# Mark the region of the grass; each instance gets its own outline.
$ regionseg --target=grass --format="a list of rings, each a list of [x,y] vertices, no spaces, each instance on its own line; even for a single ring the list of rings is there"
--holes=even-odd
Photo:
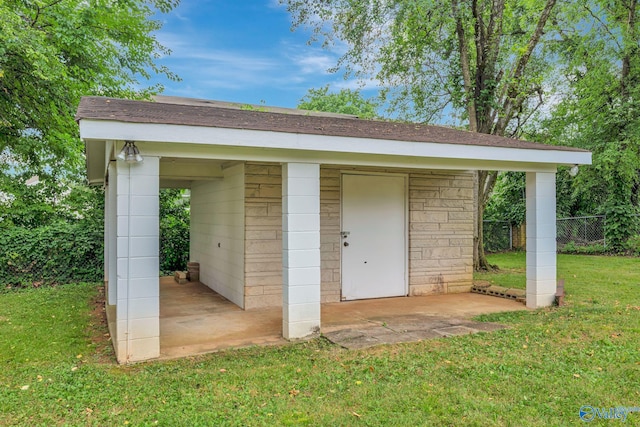
[[[480,316],[481,320],[501,322],[510,326],[508,330],[355,351],[344,350],[321,339],[279,347],[255,347],[166,362],[152,362],[129,366],[117,366],[108,347],[99,339],[107,331],[92,317],[97,291],[95,286],[84,284],[0,294],[0,425],[162,425],[166,426],[231,425],[530,425],[537,426],[582,424],[577,414],[580,406],[640,406],[640,260],[633,258],[597,257],[563,255],[559,258],[559,276],[566,278],[567,307]],[[481,276],[504,286],[517,283],[524,285],[524,253],[510,253],[491,256],[490,261],[504,268],[503,272]],[[640,413],[631,413],[626,424],[640,426]]]

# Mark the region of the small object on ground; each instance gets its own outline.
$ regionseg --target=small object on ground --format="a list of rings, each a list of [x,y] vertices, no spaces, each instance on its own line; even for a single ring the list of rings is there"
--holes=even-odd
[[[179,284],[183,284],[187,283],[187,273],[183,271],[175,271],[174,276],[174,280]]]
[[[495,285],[491,285],[487,282],[474,282],[474,283],[471,289],[471,292],[515,300],[519,302],[526,303],[526,293],[523,289],[507,288]]]

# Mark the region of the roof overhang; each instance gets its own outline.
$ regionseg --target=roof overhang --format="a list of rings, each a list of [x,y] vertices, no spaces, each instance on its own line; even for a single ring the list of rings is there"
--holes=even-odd
[[[143,154],[162,157],[240,161],[299,162],[316,162],[324,164],[344,164],[389,167],[406,167],[432,169],[485,170],[544,172],[555,171],[559,165],[580,165],[591,164],[591,153],[586,151],[570,151],[547,146],[543,149],[407,141],[270,131],[153,123],[135,123],[96,119],[80,119],[80,135],[86,143],[88,181],[94,185],[103,181],[108,162],[121,147],[124,140],[134,140]]]
[[[79,117],[80,135],[86,144],[87,173],[90,184],[103,183],[109,161],[114,159],[126,139],[135,141],[142,154],[164,158],[222,162],[230,161],[305,162],[326,164],[459,170],[488,170],[538,172],[555,172],[559,165],[591,165],[591,152],[565,147],[557,147],[455,130],[420,125],[394,124],[354,119],[295,117],[283,114],[263,113],[266,120],[282,120],[284,130],[279,130],[277,124],[268,128],[262,126],[260,113],[235,111],[230,113],[219,108],[188,110],[188,106],[173,108],[184,108],[185,121],[202,120],[196,124],[181,124],[174,115],[165,117],[167,122],[148,122],[144,114],[148,109],[159,108],[153,103],[136,101],[133,110],[117,110],[119,117],[115,118],[108,112],[100,111]],[[206,167],[194,175],[194,167],[184,166],[181,170],[174,165],[164,171],[175,180],[190,180],[209,177],[207,172],[217,168]],[[218,114],[214,117],[188,117],[188,113]],[[378,128],[383,131],[379,138],[374,131]],[[298,133],[293,129],[298,122],[301,129]],[[408,135],[406,140],[400,138],[404,131]],[[216,126],[216,119],[227,122]],[[316,124],[328,127],[321,130]],[[392,132],[396,126],[399,133]],[[445,142],[452,137],[451,143]]]

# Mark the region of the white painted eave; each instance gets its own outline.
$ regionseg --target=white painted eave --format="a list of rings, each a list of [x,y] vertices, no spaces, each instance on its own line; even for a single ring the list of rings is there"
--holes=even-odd
[[[106,140],[96,140],[89,144],[85,144],[85,157],[87,172],[87,179],[90,185],[98,185],[103,184],[106,172],[106,161],[108,161],[105,154],[106,146]]]
[[[452,168],[502,170],[548,171],[560,165],[580,165],[591,164],[591,152],[487,146],[404,141],[291,133],[181,125],[131,123],[88,119],[82,119],[79,124],[81,137],[87,144],[88,168],[92,168],[94,164],[89,157],[94,153],[88,147],[99,141],[110,140],[135,140],[142,152],[144,145],[156,155],[181,157],[181,148],[197,157],[218,156],[238,160],[286,161],[293,158],[315,160],[322,163],[335,163],[340,164],[344,161],[371,163],[392,165],[420,163],[424,168],[428,163]],[[89,170],[90,176],[99,175]]]

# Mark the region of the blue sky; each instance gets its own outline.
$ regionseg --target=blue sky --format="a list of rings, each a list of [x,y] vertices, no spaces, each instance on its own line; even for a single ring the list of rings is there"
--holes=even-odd
[[[152,82],[162,82],[165,86],[164,95],[180,96],[287,107],[294,107],[310,88],[318,88],[328,84],[336,91],[342,88],[358,88],[355,81],[345,81],[342,73],[330,74],[327,70],[336,64],[340,52],[323,50],[319,45],[307,45],[309,33],[299,29],[291,33],[291,18],[284,7],[280,6],[276,0],[184,0],[171,13],[157,16],[165,25],[156,35],[159,42],[170,49],[173,54],[158,61],[181,77],[183,81],[175,82],[155,78]],[[366,96],[373,94],[373,89],[362,93]]]

